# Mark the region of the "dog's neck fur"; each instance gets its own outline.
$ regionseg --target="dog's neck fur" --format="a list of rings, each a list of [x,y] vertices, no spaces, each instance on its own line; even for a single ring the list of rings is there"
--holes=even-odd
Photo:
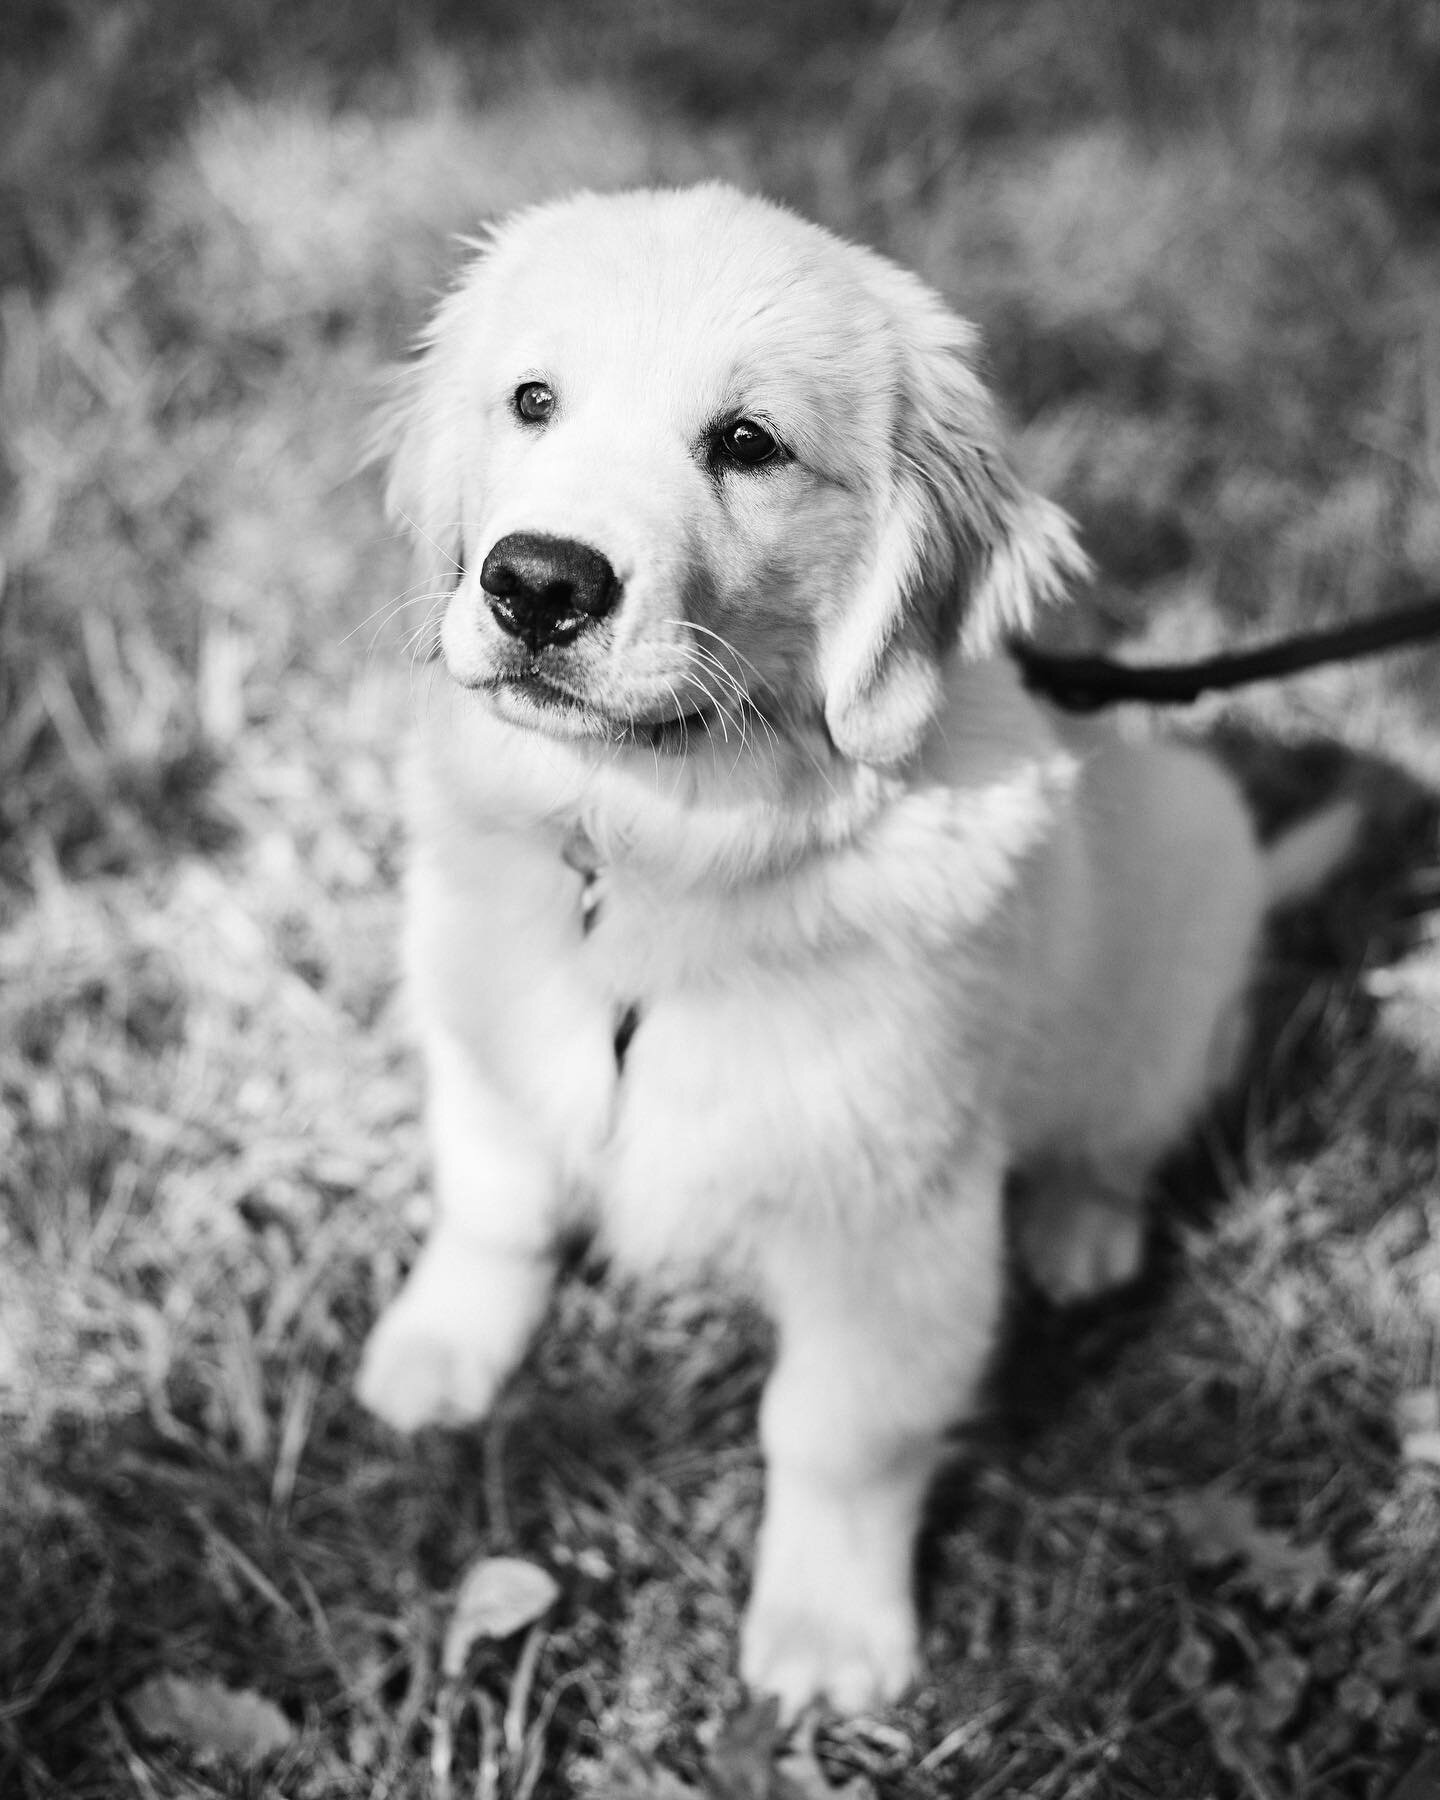
[[[551,737],[498,719],[481,697],[456,688],[435,697],[422,750],[441,779],[426,787],[484,831],[552,834],[557,856],[593,883],[603,869],[621,867],[659,889],[676,893],[702,887],[731,891],[793,873],[817,855],[832,853],[863,838],[908,794],[943,791],[957,825],[971,807],[979,818],[995,788],[1066,759],[1043,712],[1021,689],[1007,663],[955,663],[947,673],[945,705],[918,757],[898,769],[880,769],[848,760],[801,736],[743,749],[703,739],[681,755],[660,757],[640,748]]]
[[[458,801],[471,821],[493,831],[553,832],[558,854],[582,871],[619,862],[644,871],[662,885],[682,888],[705,882],[731,886],[784,871],[816,852],[851,842],[905,784],[899,777],[826,755],[818,745],[787,739],[743,749],[705,738],[680,755],[658,755],[647,749],[586,740],[556,739],[497,718],[481,696],[453,688],[435,695],[421,729],[421,755],[440,775],[440,787]]]

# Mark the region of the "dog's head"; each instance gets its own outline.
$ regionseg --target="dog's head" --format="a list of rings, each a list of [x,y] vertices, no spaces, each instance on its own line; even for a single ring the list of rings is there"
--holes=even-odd
[[[440,309],[390,418],[392,508],[413,530],[432,587],[453,586],[441,636],[448,667],[510,720],[555,735],[683,752],[699,732],[740,747],[775,733],[823,735],[841,756],[860,763],[895,764],[915,751],[940,701],[945,659],[985,653],[1084,566],[1064,514],[1019,487],[1000,450],[992,406],[974,367],[975,334],[917,277],[775,206],[714,184],[690,190],[580,197],[520,214],[495,231]]]

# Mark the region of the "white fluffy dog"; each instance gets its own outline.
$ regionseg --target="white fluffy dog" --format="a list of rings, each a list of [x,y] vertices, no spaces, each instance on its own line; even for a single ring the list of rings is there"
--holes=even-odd
[[[915,276],[770,204],[717,186],[574,199],[525,212],[499,228],[440,307],[393,419],[392,503],[449,599],[441,642],[453,684],[427,704],[414,794],[407,965],[427,1062],[437,1210],[428,1244],[366,1347],[359,1392],[378,1414],[403,1429],[482,1416],[545,1310],[557,1228],[592,1215],[619,1262],[639,1272],[718,1271],[757,1297],[778,1326],[778,1358],[761,1409],[768,1493],[741,1653],[744,1677],[794,1709],[822,1693],[846,1710],[894,1697],[916,1670],[912,1538],[946,1427],[968,1409],[991,1342],[1003,1283],[1002,1188],[1021,1176],[1020,1254],[1057,1298],[1089,1295],[1137,1270],[1146,1174],[1232,1068],[1263,911],[1333,860],[1341,828],[1322,819],[1264,857],[1230,781],[1199,755],[1061,721],[1024,692],[999,643],[1084,567],[1067,519],[1016,482],[975,364],[975,333]]]

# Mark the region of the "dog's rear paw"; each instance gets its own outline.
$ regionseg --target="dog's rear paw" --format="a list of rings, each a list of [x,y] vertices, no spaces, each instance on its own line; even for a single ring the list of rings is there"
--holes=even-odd
[[[1040,1181],[1022,1197],[1017,1247],[1025,1267],[1042,1291],[1055,1303],[1066,1304],[1091,1298],[1136,1278],[1144,1261],[1144,1212],[1140,1201],[1096,1186],[1077,1186],[1058,1178]]]

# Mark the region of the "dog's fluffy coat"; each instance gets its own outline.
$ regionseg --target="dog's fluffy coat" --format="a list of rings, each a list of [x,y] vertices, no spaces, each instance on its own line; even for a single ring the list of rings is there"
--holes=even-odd
[[[482,1415],[544,1310],[555,1231],[576,1212],[596,1217],[616,1258],[640,1273],[716,1268],[759,1298],[778,1324],[778,1357],[761,1409],[768,1496],[741,1656],[744,1675],[794,1708],[820,1693],[851,1709],[897,1693],[917,1661],[909,1566],[917,1517],[946,1426],[967,1410],[992,1337],[1003,1277],[1002,1188],[1019,1179],[1021,1255],[1057,1297],[1094,1293],[1137,1268],[1145,1175],[1232,1066],[1264,907],[1330,859],[1336,834],[1323,825],[1267,865],[1232,785],[1201,756],[1059,721],[1025,694],[997,644],[1084,568],[1065,516],[1021,487],[1005,462],[968,327],[910,274],[765,202],[713,187],[577,199],[524,213],[498,230],[442,306],[392,419],[392,498],[437,586],[452,585],[441,639],[454,684],[427,700],[416,767],[407,962],[426,1059],[438,1212],[428,1245],[366,1347],[361,1394],[402,1428]],[[517,531],[580,541],[609,559],[620,602],[573,638],[528,650],[500,626],[478,577],[490,547]],[[761,467],[725,462],[716,433],[737,418],[759,422],[781,448]],[[527,422],[512,399],[525,382],[545,383],[554,414]]]

